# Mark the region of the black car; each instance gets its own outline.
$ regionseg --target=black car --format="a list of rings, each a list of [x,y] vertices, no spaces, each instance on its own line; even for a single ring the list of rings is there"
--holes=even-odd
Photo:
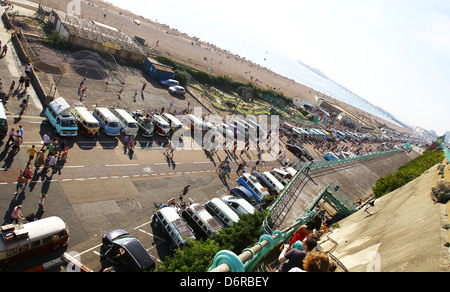
[[[286,144],[286,148],[290,151],[295,155],[300,158],[304,157],[310,161],[313,161],[314,159],[306,150],[299,146],[290,144]]]
[[[240,197],[244,199],[250,203],[255,209],[260,210],[261,208],[260,204],[258,202],[255,198],[252,193],[243,186],[240,186],[233,188],[230,190],[230,194],[235,196]]]
[[[108,233],[103,236],[102,241],[103,244],[100,251],[100,260],[106,260],[112,264],[117,271],[132,271],[137,272],[153,270],[156,267],[155,262],[138,239],[132,236],[126,231],[122,229],[118,229]]]

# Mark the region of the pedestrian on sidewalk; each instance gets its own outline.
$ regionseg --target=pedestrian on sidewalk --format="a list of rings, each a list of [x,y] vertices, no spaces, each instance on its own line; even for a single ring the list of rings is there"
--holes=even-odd
[[[43,145],[44,147],[48,146],[51,142],[51,139],[48,133],[45,133],[43,136]]]
[[[40,198],[38,202],[38,211],[37,211],[35,216],[37,219],[41,219],[42,216],[45,211],[44,206],[45,197],[46,199],[47,195],[44,193],[42,193]]]
[[[15,88],[15,81],[13,80],[11,84],[9,92],[7,97],[8,99],[11,95],[12,96],[13,93]]]
[[[28,89],[31,83],[29,82],[31,82],[29,77],[26,77],[25,80],[25,84],[24,82],[25,88],[25,92],[28,93]]]
[[[11,129],[8,134],[9,136],[9,138],[7,142],[6,143],[7,147],[11,141],[14,145],[15,137],[15,133],[16,133],[14,128],[11,128]]]
[[[30,76],[31,74],[32,67],[30,63],[28,63],[25,67],[25,72],[27,76]]]
[[[23,99],[22,103],[19,106],[21,110],[20,111],[19,116],[22,116],[28,105],[27,101],[25,100],[27,99]]]
[[[182,195],[184,196],[188,193],[190,186],[189,184],[184,187]]]
[[[49,167],[50,168],[52,169],[52,175],[56,173],[57,172],[56,170],[57,158],[57,154],[55,154],[51,156],[49,160],[49,163],[46,169],[46,173],[47,172]]]
[[[1,55],[1,56],[5,55],[6,57],[8,49],[8,47],[6,43],[3,47],[3,49]]]
[[[32,164],[30,163],[32,162],[34,158],[36,153],[38,152],[36,148],[35,149],[35,145],[31,145],[33,146],[29,149],[28,148],[27,154],[28,152],[29,156],[28,164]]]
[[[79,93],[80,91],[84,85],[86,81],[86,78],[84,78],[81,82],[79,86]]]
[[[80,101],[82,101],[85,97],[86,99],[86,95],[87,87],[84,87],[81,91],[80,97]]]
[[[22,205],[19,205],[14,208],[12,213],[11,216],[12,220],[11,223],[13,223],[13,222],[17,224],[19,223],[19,219],[24,220],[23,214],[21,213]]]
[[[25,80],[25,76],[23,74],[19,79],[19,85],[17,89],[19,91],[23,89],[24,87]]]
[[[26,178],[24,177],[23,172],[21,169],[19,172],[19,175],[17,179],[16,190],[16,192],[12,195],[16,196],[19,192],[20,191],[18,190],[23,191],[23,187],[26,182]]]

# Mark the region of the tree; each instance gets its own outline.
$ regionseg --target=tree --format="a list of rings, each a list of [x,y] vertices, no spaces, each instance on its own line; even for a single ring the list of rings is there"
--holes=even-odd
[[[211,266],[214,258],[217,253],[222,250],[222,249],[216,241],[209,239],[205,240],[191,240],[181,249],[177,249],[174,255],[166,259],[166,260],[162,265],[158,267],[156,271],[161,272],[206,272]]]

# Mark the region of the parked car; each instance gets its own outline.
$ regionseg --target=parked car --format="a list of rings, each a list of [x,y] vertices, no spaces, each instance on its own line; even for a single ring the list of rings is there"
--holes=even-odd
[[[330,161],[335,160],[339,160],[339,157],[333,153],[331,152],[327,152],[329,153],[325,153],[323,157],[326,159],[324,160]]]
[[[258,202],[255,198],[252,193],[243,186],[240,186],[233,188],[230,190],[230,194],[244,199],[252,205],[255,209],[260,210],[261,208],[260,204]]]
[[[294,145],[290,144],[286,144],[286,148],[290,151],[295,155],[298,156],[302,156],[304,155],[304,151],[301,148],[301,147]]]
[[[100,251],[100,259],[105,261],[105,259],[113,265],[115,269],[126,271],[146,271],[153,270],[156,266],[154,261],[143,245],[142,245],[138,239],[132,236],[126,231],[122,229],[117,229],[104,235],[102,239],[102,245]]]
[[[186,92],[185,88],[181,86],[170,86],[172,87],[168,87],[170,88],[168,89],[171,94],[185,94]]]
[[[239,215],[242,214],[253,214],[257,212],[257,210],[246,200],[240,197],[232,196],[233,195],[223,196],[222,201],[223,201],[235,212]]]
[[[161,84],[167,87],[176,86],[180,85],[178,81],[173,79],[168,79],[166,80],[160,80],[160,84]]]
[[[155,127],[152,121],[151,117],[146,117],[146,115],[141,111],[136,111],[131,113],[131,116],[135,119],[138,124],[139,128],[139,133],[144,137],[152,137],[155,129]]]
[[[232,138],[234,135],[233,131],[231,130],[230,126],[227,125],[223,123],[221,123],[216,126],[217,131],[225,137],[227,137]]]

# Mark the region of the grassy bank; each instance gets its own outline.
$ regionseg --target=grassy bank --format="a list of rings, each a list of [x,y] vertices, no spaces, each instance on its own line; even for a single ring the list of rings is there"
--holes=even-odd
[[[377,199],[378,198],[399,188],[420,176],[427,170],[434,165],[443,161],[444,157],[444,153],[441,151],[429,152],[431,151],[424,151],[424,153],[420,156],[401,167],[395,173],[391,173],[386,176],[379,179],[376,183],[372,190]]]

